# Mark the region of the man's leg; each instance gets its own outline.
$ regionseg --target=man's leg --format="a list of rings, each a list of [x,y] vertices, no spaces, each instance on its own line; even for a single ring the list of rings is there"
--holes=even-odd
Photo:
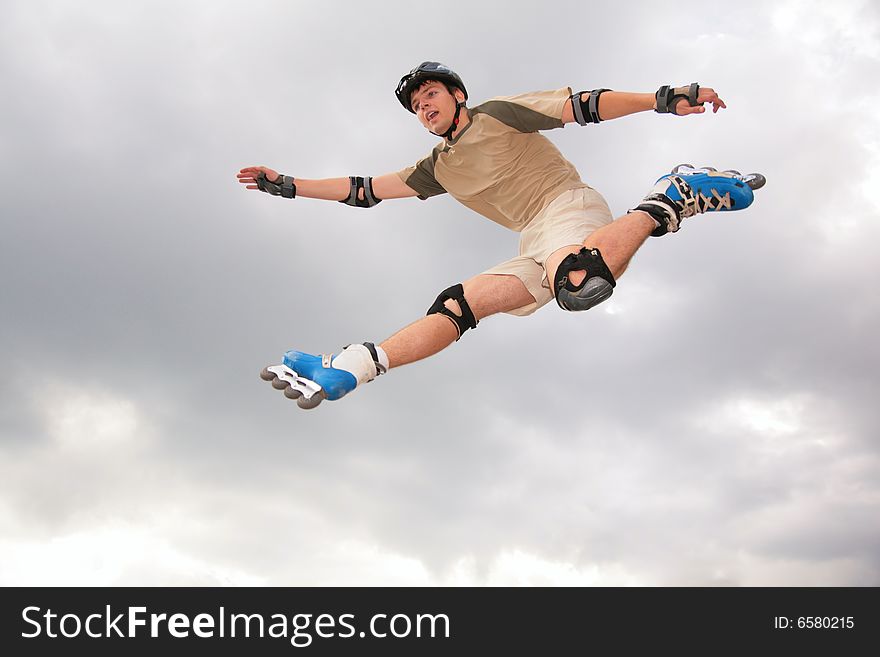
[[[696,169],[688,165],[678,165],[671,173],[661,177],[636,209],[591,234],[582,244],[565,246],[554,252],[544,264],[549,281],[553,282],[560,263],[570,254],[578,253],[581,247],[597,248],[615,280],[625,271],[631,258],[650,235],[661,235],[678,231],[681,220],[705,212],[741,210],[750,207],[754,198],[754,190],[759,189],[766,183],[765,177],[758,173],[744,175],[732,170],[720,172],[710,167]],[[569,282],[576,287],[583,281],[586,272],[574,270],[568,274]]]
[[[455,341],[458,336],[458,331],[452,319],[441,314],[432,314],[418,320],[394,334],[380,345],[387,355],[391,368],[411,363],[433,355],[443,350]],[[494,314],[516,309],[536,301],[520,279],[512,275],[481,274],[463,283],[465,298],[477,321]],[[461,311],[458,303],[449,299],[444,305],[460,317]]]
[[[553,282],[557,266],[568,254],[577,252],[584,246],[599,249],[612,274],[617,278],[624,272],[630,260],[657,225],[648,214],[643,212],[632,212],[621,217],[591,234],[582,244],[563,247],[552,254],[545,264],[549,280]],[[388,355],[390,367],[397,367],[429,357],[448,347],[459,336],[452,319],[441,315],[433,314],[420,319],[392,336],[380,345]],[[494,314],[519,308],[535,301],[520,279],[512,275],[482,274],[464,282],[465,297],[477,320]],[[584,272],[571,272],[572,283],[576,285],[583,281]],[[447,307],[458,315],[461,311],[455,301],[446,301]]]
[[[554,281],[557,268],[564,258],[570,254],[576,253],[584,246],[598,249],[615,279],[619,278],[625,271],[631,259],[656,227],[655,221],[646,212],[636,211],[622,216],[588,236],[581,244],[565,246],[554,252],[545,263],[545,267],[549,281]],[[584,271],[571,271],[570,276],[571,283],[576,286],[582,282],[585,275]]]
[[[387,369],[420,360],[437,353],[447,347],[476,322],[495,313],[515,310],[537,302],[521,279],[511,274],[481,274],[446,291],[431,308],[430,314],[399,331],[377,347],[369,342],[349,345],[336,355],[315,355],[294,350],[285,353],[281,364],[266,366],[260,376],[304,409],[316,408],[324,399],[333,400],[340,399],[361,384],[372,380]],[[464,313],[456,298],[461,299],[470,312]],[[437,309],[451,312],[455,317],[439,314]],[[439,304],[445,297],[444,308]]]

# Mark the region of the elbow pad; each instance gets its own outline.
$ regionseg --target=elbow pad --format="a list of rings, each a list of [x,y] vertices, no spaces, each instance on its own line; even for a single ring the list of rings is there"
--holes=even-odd
[[[368,208],[373,207],[382,201],[374,195],[372,188],[372,177],[358,177],[350,176],[350,193],[348,197],[339,202],[355,207]],[[360,197],[363,190],[363,198]]]
[[[611,89],[596,89],[591,91],[582,91],[571,95],[570,99],[575,119],[580,125],[584,126],[590,123],[599,123],[601,120],[598,109],[598,103],[600,95]],[[581,100],[581,95],[589,93],[588,101]]]

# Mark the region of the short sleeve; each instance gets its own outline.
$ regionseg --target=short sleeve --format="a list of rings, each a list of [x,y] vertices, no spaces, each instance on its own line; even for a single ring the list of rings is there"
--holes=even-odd
[[[435,196],[446,193],[447,190],[437,181],[434,175],[434,164],[436,153],[432,154],[421,160],[414,166],[408,167],[396,173],[398,177],[408,186],[418,193],[418,197],[422,200]]]
[[[562,115],[566,104],[569,100],[572,92],[568,86],[557,90],[532,92],[514,96],[494,98],[475,107],[474,112],[487,114],[516,130],[523,132],[532,132],[563,127]]]

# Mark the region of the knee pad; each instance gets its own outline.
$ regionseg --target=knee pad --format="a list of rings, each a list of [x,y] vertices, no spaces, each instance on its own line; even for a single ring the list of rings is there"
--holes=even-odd
[[[476,328],[478,323],[465,298],[462,284],[458,284],[444,290],[437,298],[434,303],[425,315],[440,314],[444,315],[452,320],[456,326],[458,333],[457,342],[467,329]],[[458,315],[447,307],[444,303],[449,300],[453,300],[457,302],[461,310],[461,315]]]
[[[584,247],[576,254],[570,254],[562,261],[557,269],[554,282],[554,292],[557,303],[562,309],[570,311],[579,311],[588,310],[602,302],[612,295],[616,282],[613,276],[603,259],[598,249],[588,249]],[[571,283],[568,275],[573,271],[585,271],[586,275],[580,285],[576,286]]]

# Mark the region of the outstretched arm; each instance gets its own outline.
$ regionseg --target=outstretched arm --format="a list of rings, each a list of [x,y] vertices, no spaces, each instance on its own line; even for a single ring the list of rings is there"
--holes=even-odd
[[[294,178],[296,196],[335,201],[345,201],[351,195],[351,179],[346,177],[311,180]],[[379,200],[413,197],[418,193],[408,186],[394,173],[372,178],[372,189],[374,197]],[[257,179],[261,172],[269,182],[279,182],[279,172],[264,166],[253,166],[241,169],[237,176],[239,182],[251,190],[259,190]],[[359,189],[358,197],[362,202],[365,198],[365,189]]]
[[[598,98],[598,114],[602,121],[613,119],[644,111],[657,110],[656,94],[621,92],[608,90],[600,94]],[[702,103],[711,103],[713,107],[713,113],[717,113],[721,108],[726,108],[726,104],[717,94],[714,89],[707,87],[700,87],[696,98],[697,106],[691,106],[686,97],[679,98],[672,106],[672,113],[680,115],[696,114],[705,113],[705,108]],[[571,103],[567,103],[564,108],[562,118],[563,123],[575,122],[574,110]],[[590,92],[583,92],[580,100],[585,104],[589,102]]]

